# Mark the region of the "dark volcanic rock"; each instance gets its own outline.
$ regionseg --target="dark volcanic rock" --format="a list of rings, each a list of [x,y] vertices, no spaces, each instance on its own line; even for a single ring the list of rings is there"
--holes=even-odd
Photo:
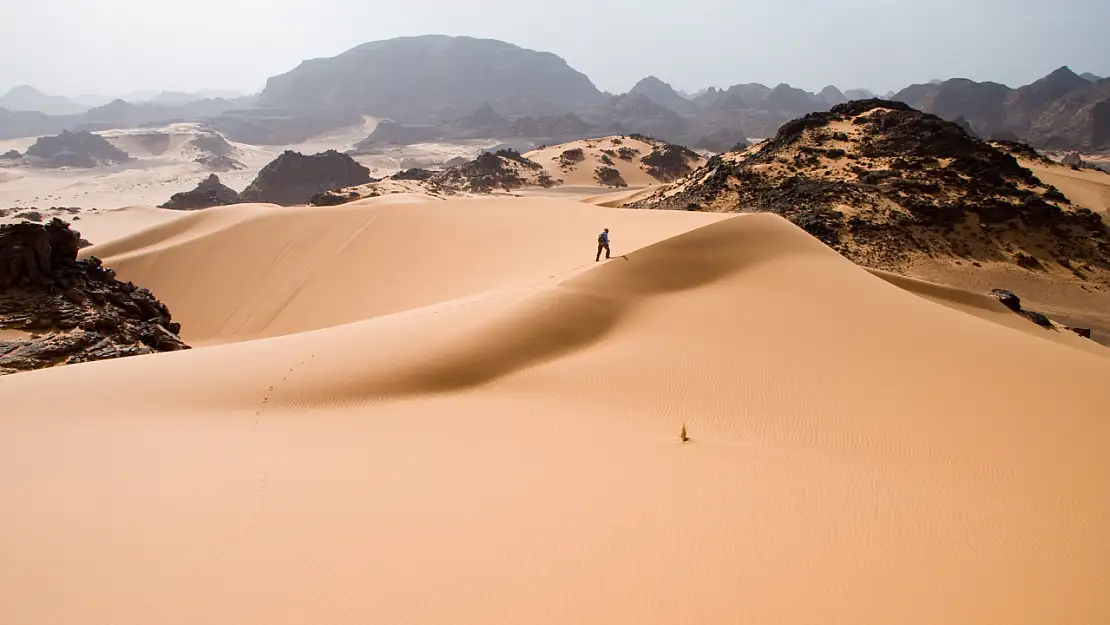
[[[0,226],[0,329],[25,331],[27,337],[0,341],[0,374],[43,368],[50,366],[188,348],[178,337],[180,326],[172,321],[169,311],[149,290],[116,280],[114,272],[102,266],[97,258],[77,259],[80,236],[61,220],[55,219],[45,225],[23,223]]]
[[[647,173],[658,180],[668,182],[676,180],[690,173],[694,169],[690,166],[690,161],[697,158],[697,154],[684,147],[671,144],[665,144],[655,148],[652,152],[641,159]],[[633,135],[633,138],[643,140],[649,143],[656,143],[648,138]]]
[[[195,210],[239,203],[239,194],[232,189],[222,184],[217,175],[213,174],[202,182],[192,191],[174,194],[169,201],[162,205],[161,208],[180,210]]]
[[[35,163],[50,167],[74,167],[87,168],[124,163],[133,160],[127,153],[117,148],[101,136],[86,132],[64,132],[56,136],[39,138],[27,151],[27,156],[36,159]]]
[[[1092,330],[1089,328],[1067,327],[1067,329],[1073,332],[1079,336],[1084,338],[1091,339],[1092,337]]]
[[[313,196],[322,192],[365,184],[371,182],[370,171],[348,156],[331,150],[323,153],[307,156],[291,151],[287,151],[263,168],[256,178],[240,196],[242,202],[270,203],[289,206],[308,203]]]
[[[995,289],[991,291],[990,295],[998,299],[1001,303],[1014,312],[1021,312],[1021,305],[1020,298],[1015,294],[1007,290],[999,289]]]

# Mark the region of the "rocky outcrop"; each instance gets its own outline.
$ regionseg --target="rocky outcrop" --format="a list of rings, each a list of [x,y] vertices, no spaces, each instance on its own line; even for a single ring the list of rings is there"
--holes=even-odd
[[[0,155],[0,160],[16,160],[22,157],[19,151],[13,149]]]
[[[547,188],[562,184],[561,180],[554,179],[542,166],[510,148],[493,152],[484,152],[476,158],[441,171],[414,168],[402,171],[385,179],[361,186],[334,190],[318,194],[312,198],[310,203],[315,206],[331,206],[392,193],[419,193],[440,198],[447,196],[470,195],[480,195],[511,191],[526,187],[540,187]]]
[[[239,203],[239,193],[221,183],[218,175],[212,174],[202,182],[192,191],[174,194],[169,201],[162,205],[161,208],[177,210],[196,210]]]
[[[1045,184],[1011,155],[969,135],[957,125],[898,102],[872,100],[851,102],[786,123],[774,138],[749,151],[716,157],[679,183],[637,203],[632,207],[722,211],[758,210],[779,213],[854,260],[868,266],[896,270],[917,254],[1009,262],[1036,269],[1054,264],[1085,278],[1079,265],[1110,269],[1110,238],[1099,214],[1073,206],[1059,190]]]
[[[34,145],[28,148],[26,154],[35,165],[47,167],[68,167],[89,168],[120,164],[133,160],[127,153],[117,148],[101,136],[88,132],[66,132],[59,135],[39,138]]]
[[[663,144],[641,159],[647,173],[657,180],[664,182],[670,182],[689,174],[693,169],[690,163],[698,160],[698,155],[690,150],[681,146],[670,144]],[[637,139],[652,143],[651,138],[632,136]]]
[[[259,99],[262,105],[291,108],[322,107],[353,107],[366,114],[393,119],[402,123],[436,123],[461,118],[487,103],[504,115],[545,115],[566,113],[601,99],[602,95],[586,76],[572,69],[560,57],[493,40],[435,35],[394,39],[363,44],[336,57],[307,61],[288,73],[269,79]]]
[[[308,203],[312,197],[321,192],[371,183],[370,171],[347,155],[331,150],[326,152],[308,156],[292,151],[285,152],[261,170],[257,177],[240,195],[241,202],[270,203],[288,206]]]
[[[45,225],[26,223],[0,226],[0,329],[8,331],[0,342],[0,375],[52,366],[189,348],[179,339],[180,326],[172,321],[170,312],[149,290],[117,280],[113,271],[102,266],[97,258],[78,259],[79,235],[61,220],[55,219]]]

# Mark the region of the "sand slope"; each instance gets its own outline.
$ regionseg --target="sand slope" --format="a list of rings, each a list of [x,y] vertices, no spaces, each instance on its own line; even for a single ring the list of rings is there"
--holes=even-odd
[[[756,623],[1099,623],[1110,619],[1110,479],[1105,452],[1110,445],[1110,360],[910,293],[853,265],[779,217],[763,214],[712,220],[698,213],[620,212],[566,202],[509,199],[337,207],[317,225],[310,211],[253,208],[205,211],[101,248],[127,273],[162,282],[155,289],[188,328],[213,341],[286,334],[177,353],[62,368],[2,378],[0,390],[15,408],[0,418],[0,499],[0,621],[16,623]],[[222,273],[208,301],[242,322],[218,324],[187,302],[192,282]],[[598,266],[590,259],[593,229],[605,222],[628,253]],[[340,248],[313,270],[299,254],[322,238],[321,250]],[[683,422],[694,440],[676,441]],[[208,256],[241,261],[205,264]]]
[[[605,226],[613,230],[613,252],[623,253],[722,218],[714,215],[685,216],[673,213],[646,216],[562,200],[529,200],[530,211],[510,199],[487,198],[447,202],[404,195],[405,203],[386,196],[335,207],[284,208],[268,205],[222,207],[188,215],[162,227],[85,250],[118,270],[120,277],[149,287],[184,324],[183,337],[191,343],[250,339],[310,330],[415,308],[487,290],[508,288],[593,265],[597,235]]]

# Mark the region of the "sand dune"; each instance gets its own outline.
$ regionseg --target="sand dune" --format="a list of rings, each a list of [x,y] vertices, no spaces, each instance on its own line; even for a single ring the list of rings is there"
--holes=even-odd
[[[1110,359],[1016,326],[988,301],[873,276],[776,216],[616,210],[565,201],[505,199],[360,203],[328,209],[233,207],[195,213],[94,249],[127,276],[155,289],[196,341],[222,344],[184,352],[73,366],[0,378],[10,409],[0,420],[0,496],[7,504],[0,525],[0,621],[15,623],[736,623],[1097,623],[1109,620],[1110,480],[1104,452],[1110,445]],[[619,258],[593,264],[593,234],[610,226]],[[676,440],[684,422],[693,441]]]
[[[151,288],[184,323],[183,336],[190,343],[225,342],[300,332],[421,307],[487,290],[508,288],[592,265],[596,249],[595,236],[604,226],[613,229],[614,252],[623,253],[717,220],[722,216],[667,213],[647,216],[560,200],[528,200],[533,210],[521,210],[521,204],[510,199],[473,199],[445,202],[406,195],[399,202],[390,195],[336,207],[284,208],[267,205],[223,207],[195,213],[158,228],[87,250],[118,270],[120,277]]]

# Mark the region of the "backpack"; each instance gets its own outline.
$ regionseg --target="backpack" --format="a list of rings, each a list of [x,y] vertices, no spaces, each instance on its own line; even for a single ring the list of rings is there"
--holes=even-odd
[[[603,245],[606,241],[605,240],[605,233],[602,233],[598,235],[598,243]]]

